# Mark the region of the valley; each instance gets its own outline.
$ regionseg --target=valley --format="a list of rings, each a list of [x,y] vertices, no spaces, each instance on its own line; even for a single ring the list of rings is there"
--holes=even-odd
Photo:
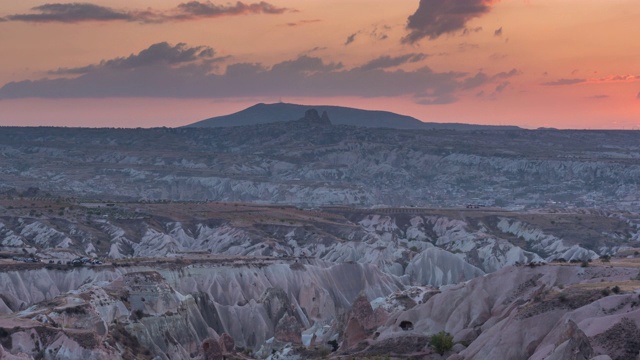
[[[240,126],[137,129],[3,128],[0,138],[0,359],[340,359],[344,358],[435,359],[630,359],[640,352],[635,335],[640,332],[640,223],[638,182],[640,150],[637,132],[609,131],[573,131],[484,128],[408,130],[335,124],[329,114],[309,110],[298,120]]]

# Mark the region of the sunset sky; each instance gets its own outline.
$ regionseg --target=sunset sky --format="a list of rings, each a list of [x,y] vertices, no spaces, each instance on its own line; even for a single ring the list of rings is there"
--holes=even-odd
[[[242,1],[98,0],[91,2],[50,3],[33,0],[4,0],[0,1],[0,125],[30,125],[135,127],[180,126],[213,116],[234,112],[259,102],[338,105],[398,112],[426,121],[516,125],[529,128],[546,127],[590,129],[640,129],[640,3],[636,0],[295,0]]]

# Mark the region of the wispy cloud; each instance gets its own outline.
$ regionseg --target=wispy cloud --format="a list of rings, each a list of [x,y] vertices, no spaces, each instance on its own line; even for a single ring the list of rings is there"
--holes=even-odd
[[[290,22],[286,24],[286,25],[290,27],[294,27],[308,24],[321,22],[323,20],[317,19],[311,19],[307,20],[302,20],[295,22]]]
[[[361,29],[349,35],[346,40],[344,44],[345,46],[349,45],[362,35],[366,37],[370,40],[377,41],[382,41],[389,38],[388,32],[393,28],[389,25],[381,24],[375,24],[365,29]]]
[[[630,82],[635,82],[640,81],[640,75],[610,75],[610,76],[588,79],[587,82],[592,83],[609,83]]]
[[[281,14],[288,11],[290,9],[278,7],[263,1],[258,3],[248,4],[239,1],[235,4],[226,6],[218,5],[208,2],[192,1],[178,5],[173,15],[168,15],[167,18],[171,20],[192,20],[206,18],[212,18],[231,15],[258,14]]]
[[[610,75],[605,77],[595,78],[565,78],[553,81],[547,82],[542,83],[542,85],[549,86],[572,85],[579,84],[588,84],[611,83],[632,82],[636,82],[640,81],[640,75]]]
[[[468,28],[464,28],[462,34],[465,35],[469,35],[469,34],[481,32],[483,29],[483,27],[479,26],[480,27]]]
[[[523,74],[522,73],[521,71],[515,68],[507,72],[502,72],[498,73],[493,76],[494,79],[504,79],[519,75]]]
[[[554,80],[556,81],[543,82],[542,85],[547,86],[558,86],[571,85],[585,83],[587,79],[579,78],[562,78],[564,79]]]
[[[386,55],[371,60],[358,68],[360,70],[368,71],[369,70],[384,69],[398,66],[409,63],[413,63],[421,61],[427,58],[428,54],[418,53],[411,53],[393,57]]]
[[[350,34],[345,41],[344,46],[349,45],[354,42],[358,34],[358,32],[352,34]]]
[[[6,19],[12,21],[39,22],[53,22],[74,23],[86,21],[112,21],[116,20],[133,21],[140,21],[140,14],[137,15],[131,12],[121,11],[106,7],[88,3],[51,3],[31,8],[33,13],[27,14],[16,14],[6,16]]]
[[[409,16],[406,28],[409,32],[402,40],[403,43],[414,43],[425,38],[435,39],[445,34],[457,32],[466,28],[467,22],[474,18],[481,16],[487,13],[491,10],[491,6],[499,0],[420,0],[419,6],[415,13]]]
[[[278,7],[264,1],[256,3],[247,4],[239,1],[234,4],[222,5],[217,5],[210,2],[191,1],[183,3],[170,10],[160,11],[150,9],[144,10],[125,10],[102,6],[90,3],[49,3],[31,8],[30,13],[8,15],[3,18],[8,21],[17,21],[41,23],[76,23],[96,21],[104,22],[119,21],[146,23],[160,23],[176,21],[185,21],[230,16],[253,14],[281,14],[285,12],[294,10]]]

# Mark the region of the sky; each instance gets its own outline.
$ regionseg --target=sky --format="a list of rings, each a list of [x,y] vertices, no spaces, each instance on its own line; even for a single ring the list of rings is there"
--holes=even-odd
[[[317,105],[336,105],[397,112],[425,121],[586,129],[640,129],[640,20],[639,0],[281,0],[231,2],[214,0],[97,0],[89,2],[51,2],[32,0],[4,0],[0,1],[0,126],[172,127],[238,111],[256,103],[284,102]]]

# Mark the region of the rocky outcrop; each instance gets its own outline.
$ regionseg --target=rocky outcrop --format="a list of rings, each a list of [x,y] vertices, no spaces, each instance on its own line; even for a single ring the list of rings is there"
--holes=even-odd
[[[434,248],[430,248],[415,256],[407,266],[405,273],[409,276],[412,284],[421,285],[430,285],[437,286],[460,283],[485,274],[483,271],[471,265],[455,255],[442,249]]]
[[[219,341],[220,347],[223,353],[231,353],[235,352],[235,343],[232,337],[226,333],[224,333],[220,336]]]
[[[589,359],[594,356],[607,354],[615,358],[623,358],[640,350],[636,339],[640,336],[640,309],[636,293],[629,291],[629,280],[637,275],[637,267],[564,265],[514,266],[461,283],[441,286],[439,290],[428,287],[406,287],[394,277],[381,272],[374,266],[354,263],[333,265],[309,261],[302,270],[293,268],[289,264],[260,262],[240,264],[231,264],[172,264],[150,268],[144,266],[92,269],[97,282],[91,280],[74,290],[54,296],[36,304],[27,304],[24,311],[5,314],[0,321],[0,346],[13,355],[33,355],[42,350],[64,356],[102,359],[119,358],[113,354],[152,354],[163,359],[191,357],[194,353],[211,358],[233,357],[237,348],[259,351],[266,357],[274,351],[304,358],[311,356],[300,352],[302,348],[323,349],[333,344],[346,354],[432,356],[433,351],[426,346],[429,336],[442,331],[450,333],[457,344],[454,348],[462,358]],[[35,277],[19,277],[25,288],[36,289],[29,281]],[[68,270],[68,277],[89,269]],[[606,287],[612,283],[621,284],[614,292]]]
[[[212,338],[208,338],[203,341],[202,345],[202,349],[203,355],[204,360],[223,360],[223,350],[219,342]]]
[[[385,323],[388,319],[388,315],[383,307],[379,307],[374,310],[366,296],[360,295],[354,302],[352,307],[347,316],[346,325],[343,331],[343,340],[341,345],[341,349],[346,350],[352,349],[362,341],[371,336],[374,330],[379,326]]]
[[[376,329],[375,334],[367,333],[362,325],[350,327],[352,339],[345,331],[348,346],[359,354],[380,355],[389,353],[387,345],[397,342],[401,339],[434,334],[443,331],[450,333],[459,345],[453,348],[460,352],[451,358],[463,359],[488,358],[540,359],[590,359],[597,355],[611,354],[614,358],[629,356],[638,352],[635,335],[640,318],[637,295],[632,293],[609,296],[603,291],[607,281],[613,281],[620,275],[629,276],[635,272],[635,268],[620,268],[615,271],[605,267],[582,268],[578,266],[564,266],[545,265],[534,267],[510,267],[488,275],[472,279],[466,284],[446,287],[439,293],[408,309],[392,305],[396,300],[389,296],[386,301],[374,301],[379,306],[394,309],[386,323]],[[424,356],[425,349],[406,350],[414,356]],[[600,287],[584,287],[584,283],[595,284],[605,284]],[[361,345],[353,348],[354,341]]]
[[[37,287],[38,277],[19,273],[14,282],[22,284],[21,288],[7,286],[5,297],[18,298],[14,293],[22,288],[30,289],[30,295],[23,300],[40,299],[45,300],[35,304],[24,302],[25,311],[7,314],[0,322],[2,328],[42,329],[47,335],[36,341],[27,332],[19,331],[11,335],[10,353],[33,354],[41,350],[73,354],[73,358],[112,358],[113,349],[124,347],[132,353],[156,354],[163,359],[186,358],[199,351],[204,351],[211,358],[233,352],[237,344],[244,349],[256,350],[273,337],[282,343],[302,344],[302,332],[315,326],[317,322],[330,323],[336,319],[334,315],[348,310],[359,293],[374,298],[384,296],[400,289],[402,283],[393,277],[382,273],[374,266],[358,264],[305,264],[304,270],[292,269],[288,263],[268,263],[264,260],[254,260],[252,264],[240,265],[232,261],[227,265],[201,263],[197,266],[178,264],[151,268],[143,266],[114,268],[106,267],[91,269],[80,268],[67,270],[64,277],[51,276],[46,269],[34,272],[54,282],[45,288]],[[83,284],[65,293],[52,293],[49,288],[59,289],[62,284],[55,284],[56,279],[70,284],[68,277],[77,281],[89,271],[93,277],[82,278]],[[105,343],[112,345],[101,347],[88,344]],[[318,313],[316,309],[328,309],[323,314]],[[62,349],[55,341],[63,341]],[[71,334],[67,329],[75,329]]]
[[[301,335],[303,328],[296,318],[290,315],[284,315],[278,322],[274,330],[275,334],[274,335],[275,339],[281,342],[286,343],[291,343],[297,345],[302,344],[302,337]]]
[[[552,360],[590,360],[594,354],[588,338],[577,326],[572,320],[568,320],[566,326],[566,332],[556,341],[556,347],[550,355],[545,359]]]
[[[313,126],[323,126],[321,127],[331,126],[332,124],[330,120],[326,111],[323,111],[321,117],[316,109],[310,109],[305,112],[305,116],[298,121],[298,123]]]

